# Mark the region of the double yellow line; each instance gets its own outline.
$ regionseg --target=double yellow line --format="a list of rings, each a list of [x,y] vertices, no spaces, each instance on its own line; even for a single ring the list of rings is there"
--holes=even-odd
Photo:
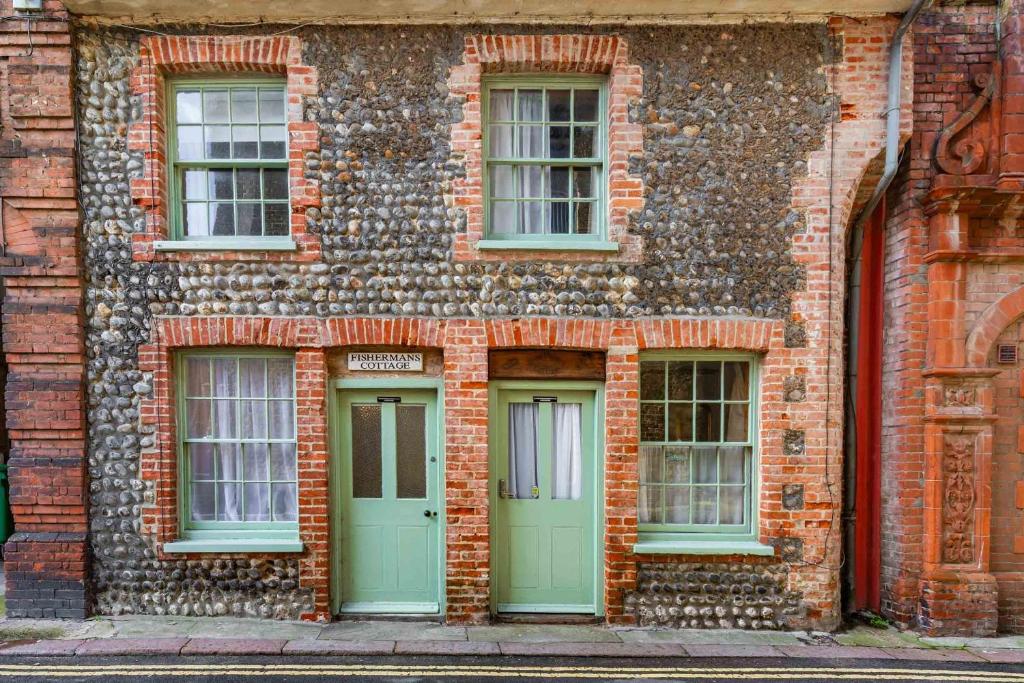
[[[824,680],[953,681],[992,683],[1024,683],[1024,673],[996,672],[977,670],[938,669],[823,667],[672,667],[526,666],[470,665],[301,664],[241,664],[221,663],[199,664],[126,664],[120,665],[60,665],[0,664],[0,678],[14,678],[18,680],[95,677],[181,677],[246,676],[389,677],[396,678],[423,677],[532,678],[559,679],[592,679],[605,678],[624,679],[696,680],[713,678],[717,680],[749,680],[754,679],[791,680],[795,677],[807,677]]]

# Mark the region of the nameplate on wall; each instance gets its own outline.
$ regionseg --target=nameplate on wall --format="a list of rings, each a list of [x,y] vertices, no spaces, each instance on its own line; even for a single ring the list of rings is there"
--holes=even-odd
[[[515,350],[493,350],[489,352],[489,379],[543,379],[588,380],[605,381],[605,354],[601,352],[558,350],[541,350],[517,349]]]
[[[348,370],[353,371],[423,371],[423,353],[360,352],[350,352],[348,356]]]

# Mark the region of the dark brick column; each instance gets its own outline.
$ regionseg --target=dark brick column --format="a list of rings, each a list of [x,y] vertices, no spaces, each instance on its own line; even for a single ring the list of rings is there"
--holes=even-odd
[[[84,390],[83,305],[78,233],[79,215],[76,199],[71,38],[64,7],[50,0],[30,19],[0,23],[0,97],[7,98],[0,123],[0,199],[4,248],[0,263],[3,286],[3,351],[8,369],[5,391],[5,417],[10,439],[8,462],[16,534],[5,545],[7,608],[9,616],[85,618],[89,610]],[[0,15],[14,15],[11,0],[0,0]]]

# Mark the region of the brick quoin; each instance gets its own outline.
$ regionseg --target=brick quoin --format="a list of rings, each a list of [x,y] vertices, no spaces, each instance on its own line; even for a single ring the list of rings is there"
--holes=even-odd
[[[0,124],[0,207],[6,250],[0,258],[0,274],[3,278],[3,351],[8,370],[4,398],[10,446],[8,457],[11,503],[17,532],[7,543],[4,551],[8,617],[85,618],[89,609],[87,525],[87,478],[85,448],[83,309],[79,250],[72,107],[72,50],[66,14],[59,2],[46,1],[43,11],[54,19],[33,22],[31,38],[20,21],[0,23],[0,71],[6,79],[5,105]],[[0,0],[0,16],[13,15],[11,0]]]

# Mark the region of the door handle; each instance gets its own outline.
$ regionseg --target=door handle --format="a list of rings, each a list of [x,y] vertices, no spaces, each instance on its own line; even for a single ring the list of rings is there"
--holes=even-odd
[[[498,479],[498,494],[499,498],[506,499],[510,497],[507,483],[507,479]]]
[[[438,514],[436,511],[432,511],[428,509],[429,510],[424,510],[424,516],[428,518],[434,517],[436,518]]]

